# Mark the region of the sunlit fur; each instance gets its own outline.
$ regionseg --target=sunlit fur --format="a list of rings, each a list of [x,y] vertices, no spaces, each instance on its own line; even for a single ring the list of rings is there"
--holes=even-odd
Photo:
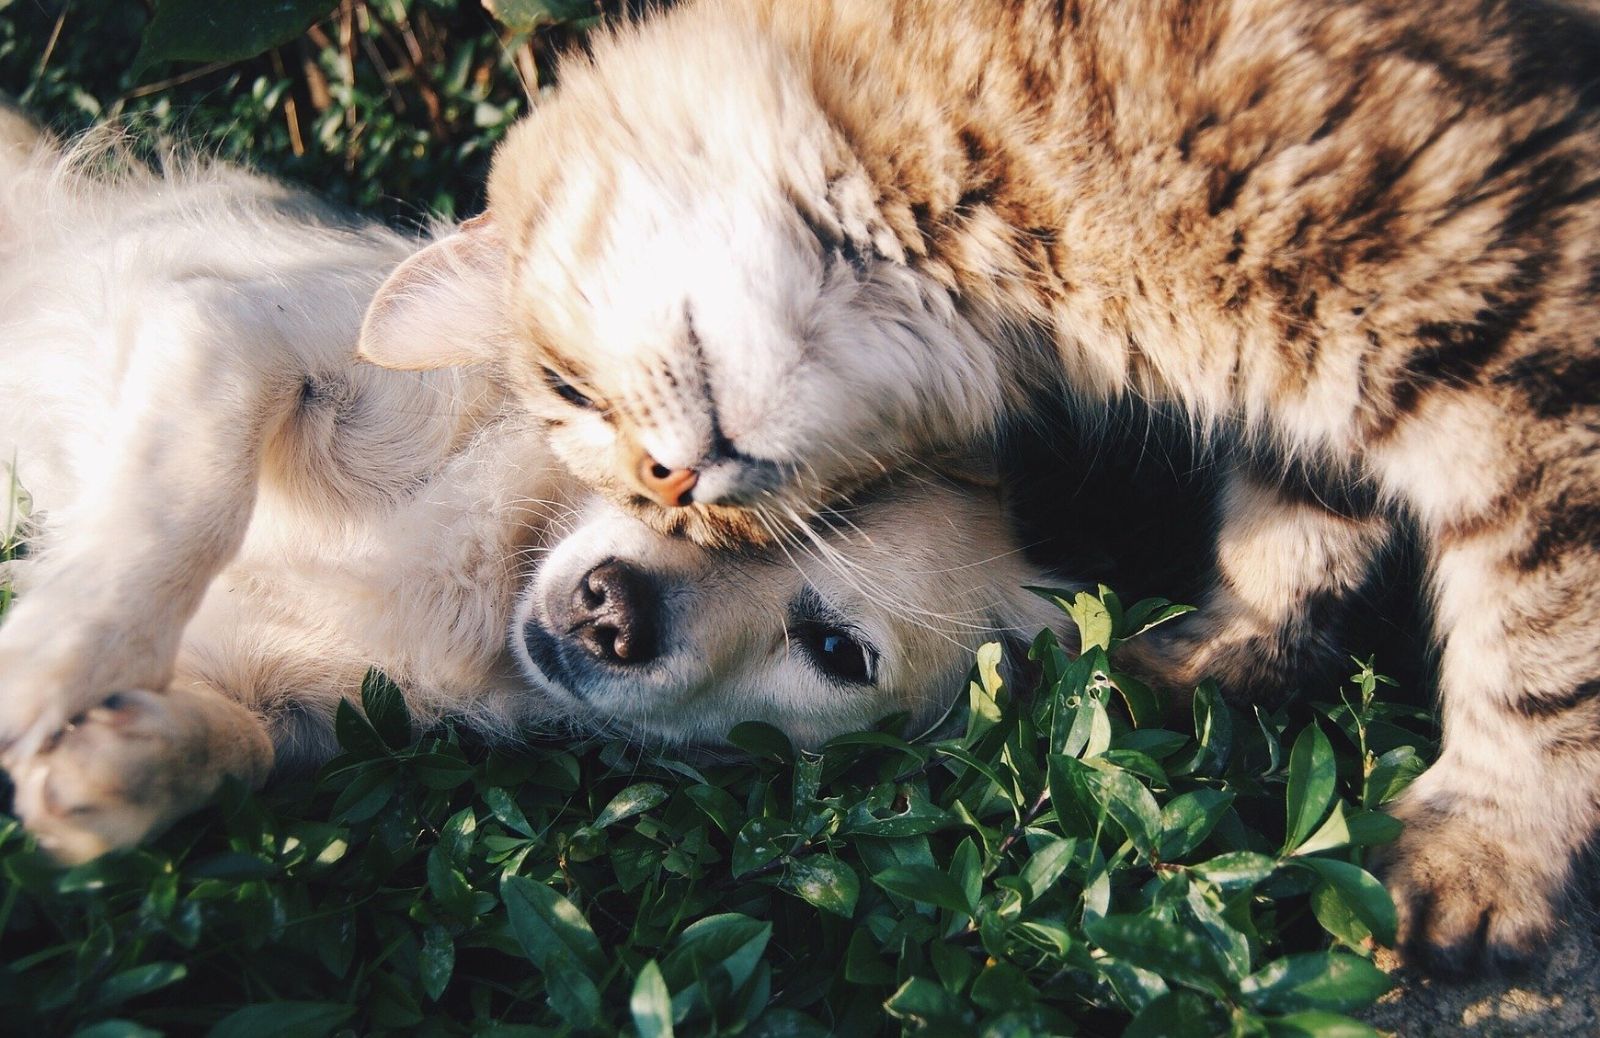
[[[1348,593],[1399,515],[1423,533],[1436,594],[1446,728],[1443,756],[1396,810],[1414,824],[1391,855],[1390,879],[1414,953],[1450,968],[1536,950],[1581,849],[1600,829],[1600,425],[1600,360],[1593,331],[1600,272],[1600,139],[1595,72],[1600,34],[1588,10],[1536,0],[1329,3],[1325,0],[704,0],[612,34],[562,69],[560,87],[499,149],[489,200],[504,256],[500,307],[486,313],[510,386],[552,425],[552,444],[582,479],[625,502],[636,498],[643,459],[707,473],[692,508],[641,510],[650,522],[712,542],[770,537],[755,508],[805,515],[946,443],[983,441],[1012,390],[1055,380],[1090,413],[1107,398],[1139,396],[1179,412],[1226,451],[1250,451],[1225,515],[1219,588],[1145,667],[1171,684],[1206,671],[1272,688],[1323,598]],[[576,411],[548,388],[544,367],[586,387],[603,408]],[[1296,472],[1364,502],[1320,516]]]
[[[926,726],[949,704],[977,645],[1001,633],[1032,634],[1053,612],[1019,586],[1048,580],[1024,564],[1005,530],[994,490],[917,479],[832,517],[837,525],[762,553],[721,556],[649,533],[604,504],[584,504],[534,424],[477,370],[397,374],[354,361],[357,328],[372,290],[418,243],[326,211],[311,199],[226,165],[177,163],[156,174],[102,138],[61,154],[45,141],[0,142],[0,455],[33,498],[27,555],[7,570],[20,596],[0,627],[0,741],[21,818],[60,857],[75,861],[137,840],[206,800],[226,775],[260,783],[275,764],[318,762],[333,753],[332,720],[338,702],[356,697],[369,666],[395,679],[419,725],[450,719],[494,737],[611,729],[655,741],[718,741],[740,719],[769,719],[807,745],[899,710]],[[523,622],[515,603],[559,592],[614,547],[673,584],[666,663],[642,677],[557,688],[517,665]],[[882,662],[874,687],[830,685],[783,638],[793,601],[808,586],[872,643]]]

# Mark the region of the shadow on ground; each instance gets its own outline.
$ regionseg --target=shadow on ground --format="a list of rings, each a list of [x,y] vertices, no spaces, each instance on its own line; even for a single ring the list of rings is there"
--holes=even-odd
[[[1593,918],[1580,918],[1554,939],[1528,972],[1518,978],[1449,983],[1419,979],[1399,969],[1394,974],[1400,985],[1363,1017],[1382,1032],[1404,1038],[1459,1036],[1463,1038],[1494,1038],[1600,1036],[1600,933]],[[1396,963],[1391,953],[1380,953],[1379,965],[1393,971]]]

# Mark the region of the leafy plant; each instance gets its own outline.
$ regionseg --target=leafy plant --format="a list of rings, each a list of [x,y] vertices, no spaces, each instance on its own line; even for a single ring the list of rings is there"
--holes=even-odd
[[[115,0],[0,0],[0,94],[9,95],[61,133],[72,133],[98,121],[120,120],[149,137],[163,137],[311,185],[323,195],[412,225],[433,215],[464,216],[480,208],[491,148],[553,76],[556,56],[602,15],[623,5],[547,0],[501,0],[491,12],[475,0],[301,0],[224,4],[203,0],[157,0],[149,6]]]
[[[1107,590],[1062,598],[1086,640],[1076,659],[1042,633],[1029,654],[1045,675],[1040,694],[1022,698],[1002,684],[998,646],[981,650],[962,731],[929,743],[907,743],[891,725],[834,739],[819,754],[795,750],[778,730],[747,723],[729,734],[747,759],[732,762],[636,753],[621,744],[538,745],[524,752],[474,748],[446,730],[412,741],[401,695],[378,675],[337,719],[342,753],[315,778],[258,796],[231,789],[222,806],[143,848],[61,873],[45,864],[15,822],[0,828],[0,929],[8,952],[0,976],[0,1008],[30,1034],[370,1034],[918,1034],[1371,1035],[1348,1016],[1389,987],[1366,949],[1393,936],[1394,909],[1381,885],[1360,866],[1361,848],[1394,836],[1394,823],[1375,810],[1402,787],[1427,746],[1407,729],[1414,716],[1375,697],[1381,678],[1363,663],[1348,695],[1295,724],[1288,709],[1240,714],[1203,686],[1182,729],[1134,723],[1107,649],[1165,611],[1165,603],[1121,604]]]

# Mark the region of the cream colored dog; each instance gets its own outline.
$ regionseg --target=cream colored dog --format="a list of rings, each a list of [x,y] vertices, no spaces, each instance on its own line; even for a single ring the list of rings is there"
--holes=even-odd
[[[355,340],[370,295],[420,244],[339,214],[263,178],[220,165],[151,171],[114,145],[83,144],[64,153],[9,118],[0,133],[0,448],[34,501],[26,556],[11,566],[19,597],[0,629],[0,735],[20,817],[57,856],[72,861],[135,842],[206,800],[227,775],[260,783],[277,762],[324,760],[333,750],[331,716],[374,666],[394,678],[420,723],[452,719],[497,737],[573,727],[672,741],[717,741],[740,719],[767,720],[807,745],[901,709],[923,725],[938,720],[978,644],[999,632],[1036,630],[1054,611],[1019,588],[1041,580],[1014,551],[993,491],[928,475],[879,487],[824,523],[760,553],[722,554],[661,534],[578,490],[546,448],[546,429],[507,402],[489,366],[403,374],[355,362]]]

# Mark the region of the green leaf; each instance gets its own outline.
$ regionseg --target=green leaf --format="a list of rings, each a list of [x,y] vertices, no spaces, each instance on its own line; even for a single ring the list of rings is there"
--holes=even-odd
[[[767,1009],[744,1034],[749,1038],[830,1038],[836,1032],[798,1011],[782,1007]]]
[[[1190,883],[1184,905],[1192,919],[1200,925],[1227,971],[1230,979],[1237,981],[1251,971],[1251,951],[1248,937],[1235,924],[1223,916],[1227,908],[1218,889],[1205,883]]]
[[[1120,748],[1139,751],[1158,761],[1162,760],[1176,753],[1189,741],[1188,737],[1179,733],[1157,728],[1144,728],[1127,733],[1117,741]]]
[[[669,796],[668,791],[658,783],[647,782],[631,785],[616,795],[600,813],[590,827],[600,831],[617,822],[645,812],[664,802]]]
[[[341,748],[361,758],[383,758],[391,755],[387,745],[368,719],[347,700],[341,699],[336,706],[335,717],[335,734]]]
[[[838,859],[814,855],[793,859],[789,862],[781,886],[817,907],[847,919],[852,917],[859,894],[860,880],[853,868]]]
[[[1392,986],[1390,978],[1366,959],[1342,952],[1320,952],[1291,955],[1274,961],[1240,983],[1239,994],[1247,1003],[1264,1012],[1291,1012],[1306,1010],[1350,1011],[1369,1005]]]
[[[1029,840],[1030,851],[1019,876],[1027,886],[1032,899],[1037,899],[1049,890],[1074,862],[1079,844],[1076,839],[1044,835],[1037,842]]]
[[[1141,854],[1147,858],[1152,857],[1161,825],[1161,812],[1153,796],[1131,773],[1117,769],[1105,770],[1085,766],[1081,776],[1087,787],[1107,813],[1119,824]]]
[[[1203,843],[1230,807],[1234,799],[1234,793],[1210,789],[1200,789],[1175,797],[1161,809],[1159,821],[1160,837],[1157,854],[1162,861],[1174,861],[1187,855]]]
[[[1298,736],[1290,755],[1286,797],[1287,822],[1284,852],[1288,853],[1298,847],[1326,815],[1334,797],[1336,777],[1336,765],[1331,745],[1319,726],[1314,723]]]
[[[1386,752],[1377,759],[1367,780],[1363,803],[1366,808],[1377,808],[1392,801],[1427,768],[1427,760],[1412,746],[1400,746]]]
[[[1368,1026],[1350,1018],[1332,1013],[1317,1011],[1305,1011],[1265,1021],[1269,1038],[1380,1038],[1379,1032]]]
[[[898,865],[872,875],[873,882],[884,889],[919,904],[930,904],[962,914],[969,914],[973,909],[961,887],[948,875],[935,867],[924,865]]]
[[[552,959],[567,958],[583,968],[591,978],[599,978],[607,970],[608,962],[588,922],[573,904],[550,888],[525,877],[508,876],[501,883],[501,896],[506,907],[514,936],[528,958],[543,971]]]
[[[1208,680],[1196,688],[1192,706],[1196,745],[1193,751],[1176,761],[1169,762],[1168,771],[1175,776],[1193,774],[1220,775],[1226,766],[1232,751],[1234,727],[1232,714],[1224,702],[1214,683]]]
[[[652,958],[639,971],[630,1000],[630,1012],[639,1038],[673,1038],[673,1014],[670,994],[658,963]]]
[[[979,647],[976,665],[978,680],[969,683],[968,695],[969,703],[967,726],[963,742],[969,746],[993,728],[1000,720],[1002,715],[998,702],[1002,686],[998,668],[1001,657],[1001,647],[998,642],[988,642]]]
[[[155,64],[171,60],[232,62],[249,58],[296,37],[317,20],[328,15],[336,5],[328,0],[256,0],[247,4],[221,4],[211,0],[158,0],[153,17],[146,27],[130,73],[136,81]]]
[[[1204,1038],[1225,1033],[1225,1024],[1216,1008],[1195,992],[1179,989],[1157,997],[1138,1012],[1123,1034],[1123,1038]]]
[[[518,33],[530,33],[542,26],[566,24],[595,15],[598,7],[594,0],[483,0],[484,6],[493,17],[508,29]]]
[[[1253,886],[1271,876],[1278,866],[1278,861],[1270,856],[1248,851],[1236,851],[1222,854],[1202,864],[1193,867],[1193,871],[1206,880],[1224,889],[1231,889]]]
[[[403,749],[410,745],[412,739],[411,722],[402,692],[389,678],[375,669],[369,669],[363,679],[361,690],[362,707],[366,717],[385,744],[392,749]]]
[[[971,1000],[978,1006],[993,1013],[1002,1013],[1026,1008],[1038,1000],[1039,993],[1022,970],[1005,961],[996,961],[985,966],[972,983],[970,991]]]
[[[749,820],[735,838],[732,856],[732,869],[735,876],[744,876],[793,851],[800,837],[787,823],[780,819],[769,817],[760,817]]]
[[[1150,687],[1131,675],[1118,672],[1113,674],[1113,685],[1123,700],[1129,715],[1135,727],[1141,729],[1160,724],[1163,718],[1164,712],[1160,699]]]
[[[356,823],[370,820],[394,797],[396,778],[393,764],[386,762],[367,766],[337,796],[332,807],[332,814],[335,821],[343,823]],[[347,704],[341,703],[340,709],[347,709]],[[349,707],[351,715],[356,712]]]
[[[924,791],[906,788],[903,792],[906,804],[903,810],[891,810],[885,814],[878,814],[872,805],[864,802],[851,809],[842,832],[847,835],[899,838],[923,835],[954,826],[958,822],[952,814],[929,802]]]
[[[280,1001],[248,1005],[229,1014],[207,1031],[207,1038],[325,1038],[355,1014],[356,1007],[344,1004],[300,1001]]]
[[[125,1019],[109,1019],[78,1029],[72,1033],[72,1038],[163,1038],[162,1032],[150,1029]]]
[[[596,1027],[601,1020],[602,1010],[600,994],[595,979],[584,971],[579,964],[563,956],[551,954],[539,967],[545,978],[547,997],[552,1008],[561,1019],[579,1027]]]
[[[1085,592],[1080,592],[1074,598],[1067,611],[1077,626],[1080,638],[1080,655],[1095,649],[1110,650],[1113,633],[1114,621],[1106,605],[1100,598]]]
[[[905,982],[884,1004],[884,1009],[895,1018],[920,1022],[935,1033],[972,1033],[958,1029],[971,1022],[972,1013],[935,981],[922,977],[913,977]]]
[[[719,969],[726,975],[733,990],[737,991],[750,980],[771,937],[772,925],[738,913],[725,913],[700,919],[685,929],[661,962],[662,973],[670,989],[678,992],[673,996],[674,1018],[679,1021],[695,1003],[710,1003],[703,982]]]
[[[727,742],[755,757],[789,763],[794,759],[794,749],[788,737],[777,728],[764,722],[748,721],[736,725],[727,735]]]
[[[731,837],[735,835],[739,828],[739,819],[743,816],[743,811],[736,800],[724,790],[710,785],[697,785],[687,788],[686,793],[690,800],[726,835]]]
[[[502,787],[490,787],[483,790],[482,798],[489,808],[494,818],[517,834],[527,838],[535,838],[536,833],[511,794]]]
[[[1347,818],[1347,826],[1350,844],[1354,846],[1365,847],[1387,843],[1397,839],[1403,830],[1402,823],[1387,814],[1377,811],[1359,811]]]
[[[1392,946],[1396,936],[1397,916],[1393,901],[1385,887],[1373,876],[1360,867],[1345,861],[1325,858],[1304,858],[1297,863],[1315,872],[1319,878],[1337,893],[1351,913],[1364,924],[1381,943]]]
[[[1310,895],[1310,903],[1313,914],[1323,929],[1351,948],[1359,951],[1372,936],[1371,931],[1355,914],[1350,905],[1337,889],[1324,882],[1319,882]]]
[[[1332,810],[1319,828],[1291,852],[1293,856],[1301,856],[1344,847],[1350,845],[1351,837],[1342,801],[1335,801]]]
[[[1093,942],[1113,956],[1127,963],[1155,973],[1164,978],[1220,996],[1226,972],[1210,942],[1202,936],[1152,915],[1123,915],[1106,917],[1085,923],[1085,932]]]
[[[470,919],[474,912],[473,891],[464,874],[454,865],[444,847],[435,845],[430,851],[427,858],[426,870],[429,890],[442,908],[453,916]]]
[[[1086,776],[1091,769],[1076,757],[1059,754],[1050,754],[1047,759],[1048,786],[1059,824],[1064,834],[1072,837],[1091,838],[1096,836],[1103,810]]]
[[[852,984],[871,985],[892,985],[896,979],[895,970],[883,960],[868,930],[862,927],[853,932],[846,951],[844,970],[845,979]]]
[[[1175,618],[1195,611],[1196,607],[1187,605],[1175,604],[1163,598],[1148,598],[1138,602],[1127,610],[1118,629],[1118,641],[1131,639]]]
[[[174,983],[188,975],[186,967],[180,963],[157,962],[130,968],[114,974],[101,983],[94,993],[93,1003],[97,1009],[104,1010]]]
[[[443,926],[433,925],[424,929],[422,945],[418,958],[418,969],[423,988],[429,999],[437,1001],[447,987],[454,969],[455,949],[450,933]]]

